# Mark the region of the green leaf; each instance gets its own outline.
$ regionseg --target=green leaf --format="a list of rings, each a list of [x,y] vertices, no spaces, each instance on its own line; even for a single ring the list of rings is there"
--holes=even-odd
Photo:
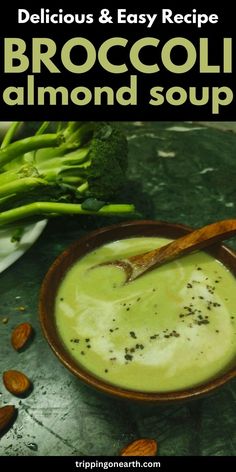
[[[83,210],[96,211],[100,210],[105,204],[105,202],[103,201],[98,200],[95,198],[87,198],[81,205],[81,206]]]

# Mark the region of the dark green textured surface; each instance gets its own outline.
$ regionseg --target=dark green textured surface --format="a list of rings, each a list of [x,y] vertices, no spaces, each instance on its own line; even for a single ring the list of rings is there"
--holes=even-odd
[[[34,392],[27,398],[20,401],[8,393],[0,381],[1,404],[12,403],[19,407],[18,417],[13,427],[0,441],[0,455],[116,455],[125,444],[139,437],[148,437],[158,439],[160,455],[236,455],[236,418],[235,414],[236,392],[236,379],[209,397],[187,403],[168,406],[143,406],[127,403],[99,394],[82,384],[59,363],[42,336],[38,321],[37,309],[39,288],[47,269],[56,256],[73,241],[92,229],[116,221],[87,218],[74,219],[51,221],[35,245],[17,262],[0,276],[0,301],[1,371],[13,368],[24,371],[34,382]],[[144,217],[184,223],[196,227],[220,219],[235,217],[236,191],[236,137],[233,133],[202,127],[190,123],[121,123],[129,138],[130,156],[130,186],[123,197],[134,201]],[[21,321],[30,321],[35,329],[36,335],[32,344],[24,353],[13,352],[9,341],[11,329]],[[19,305],[26,305],[26,312],[18,312]],[[10,320],[5,326],[1,321],[6,315]],[[231,243],[236,247],[235,238]]]

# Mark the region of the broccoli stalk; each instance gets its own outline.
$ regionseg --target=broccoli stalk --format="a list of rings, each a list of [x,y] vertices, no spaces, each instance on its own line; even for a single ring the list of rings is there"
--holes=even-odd
[[[123,215],[130,214],[134,209],[133,205],[123,204],[111,204],[103,205],[99,210],[95,211],[84,209],[81,204],[66,203],[42,202],[40,201],[25,205],[9,210],[0,213],[0,226],[8,225],[13,223],[20,222],[24,219],[28,218],[37,217],[37,216],[45,218],[53,217],[63,215],[93,215],[110,216]]]
[[[43,216],[47,217],[68,214],[86,214],[123,215],[134,212],[133,204],[110,204],[110,199],[115,197],[124,184],[127,165],[127,143],[125,138],[118,129],[107,123],[84,122],[74,122],[58,123],[57,132],[45,134],[50,122],[44,122],[33,136],[11,142],[19,125],[14,122],[3,140],[0,152],[0,225],[15,223],[19,220]]]

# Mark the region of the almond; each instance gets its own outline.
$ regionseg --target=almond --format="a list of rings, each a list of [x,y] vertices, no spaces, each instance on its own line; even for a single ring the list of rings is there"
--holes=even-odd
[[[25,347],[25,346],[32,337],[33,333],[33,329],[30,323],[24,322],[26,323],[22,323],[15,327],[12,333],[11,339],[11,343],[14,349],[18,351]]]
[[[15,406],[11,405],[7,405],[5,406],[0,408],[0,433],[7,429],[10,425],[16,415],[16,410]]]
[[[23,373],[15,370],[9,370],[3,373],[3,381],[6,388],[9,392],[17,396],[20,396],[25,394],[29,391],[31,387],[31,383],[27,376]]]
[[[157,453],[157,444],[156,440],[150,439],[138,439],[129,444],[125,447],[122,450],[120,454],[122,456],[155,456]]]

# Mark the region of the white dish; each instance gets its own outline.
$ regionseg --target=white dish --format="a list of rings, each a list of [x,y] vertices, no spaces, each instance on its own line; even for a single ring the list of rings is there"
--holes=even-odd
[[[0,273],[2,272],[10,266],[26,252],[38,238],[44,229],[48,221],[44,219],[34,224],[28,224],[23,227],[23,233],[21,238],[19,242],[12,242],[11,240],[16,228],[12,229],[0,229]]]
[[[12,242],[12,238],[17,228],[7,229],[0,229],[0,273],[2,272],[10,266],[26,252],[38,238],[47,224],[47,220],[43,220],[36,223],[23,226],[23,233],[21,238],[19,242]],[[2,139],[5,133],[11,124],[11,122],[0,122],[0,139]]]

